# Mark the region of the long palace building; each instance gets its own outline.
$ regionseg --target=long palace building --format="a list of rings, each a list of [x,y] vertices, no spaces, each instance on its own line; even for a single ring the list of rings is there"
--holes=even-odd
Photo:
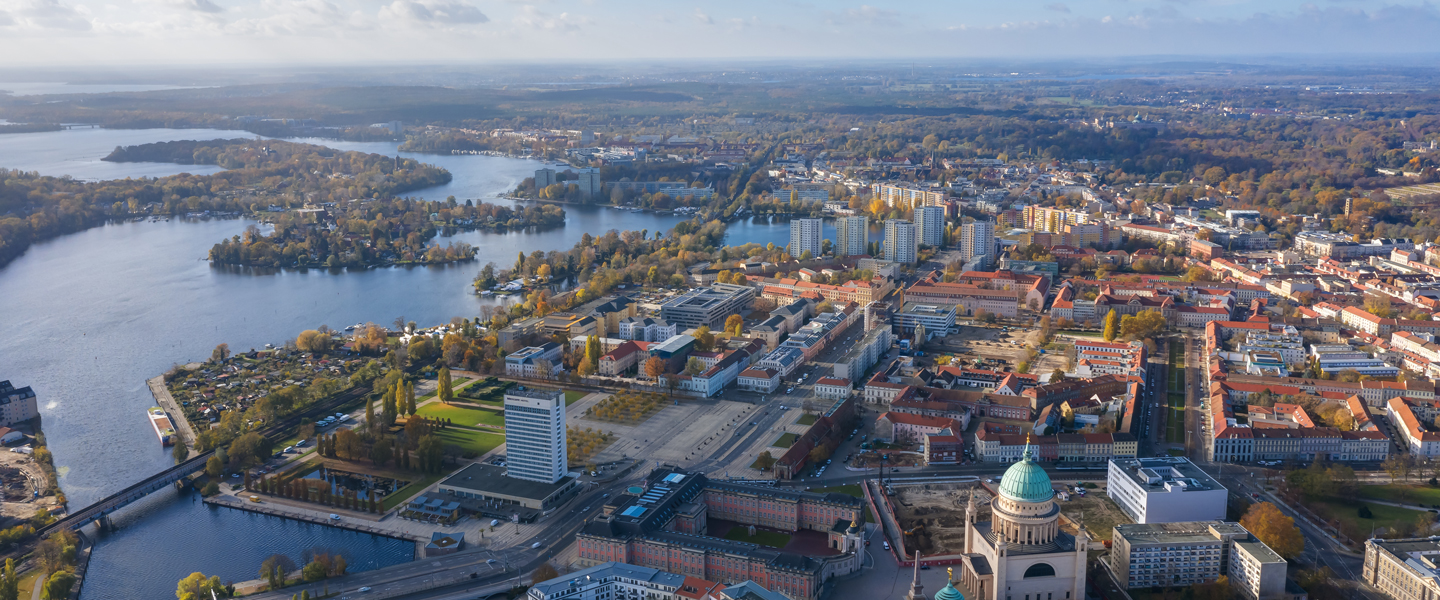
[[[845,494],[802,492],[707,479],[705,475],[664,467],[649,474],[643,488],[630,488],[629,493],[617,495],[594,521],[587,523],[578,534],[580,564],[587,566],[616,561],[723,583],[750,581],[798,600],[814,600],[826,578],[858,571],[861,566],[863,501]],[[710,519],[789,532],[812,532],[808,536],[826,535],[827,549],[823,554],[807,555],[708,535]]]

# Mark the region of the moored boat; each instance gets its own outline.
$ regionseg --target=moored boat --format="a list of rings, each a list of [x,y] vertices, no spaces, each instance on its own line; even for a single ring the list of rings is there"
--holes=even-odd
[[[163,446],[169,446],[173,444],[175,439],[175,430],[172,422],[166,412],[160,407],[156,406],[149,409],[148,411],[152,426],[161,442]]]

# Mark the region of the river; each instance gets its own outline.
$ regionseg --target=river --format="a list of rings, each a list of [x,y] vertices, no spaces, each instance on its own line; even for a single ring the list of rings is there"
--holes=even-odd
[[[389,323],[399,315],[426,325],[477,314],[482,301],[469,288],[478,266],[490,260],[507,267],[519,251],[570,249],[586,231],[595,235],[611,229],[667,230],[681,217],[570,205],[565,226],[540,232],[468,232],[451,237],[478,247],[480,262],[446,266],[374,269],[344,272],[213,268],[203,259],[213,243],[241,232],[249,220],[133,222],[107,225],[39,243],[0,271],[0,378],[36,389],[47,436],[72,507],[84,506],[170,465],[169,455],[157,442],[143,412],[154,403],[144,381],[174,365],[206,358],[219,342],[239,351],[282,341],[322,323],[337,328],[359,322]],[[169,598],[178,579],[197,569],[233,581],[253,578],[261,558],[277,551],[298,552],[314,544],[345,549],[356,569],[390,563],[392,556],[331,527],[288,523],[277,531],[257,525],[265,520],[241,511],[205,508],[189,499],[164,497],[121,513],[121,532],[101,537],[82,598]],[[116,146],[167,140],[245,137],[245,132],[205,130],[82,130],[0,136],[0,166],[92,179],[211,171],[206,168],[158,163],[105,163],[98,160]],[[451,170],[456,179],[447,185],[411,194],[427,198],[491,198],[513,187],[537,167],[536,161],[482,156],[410,155]],[[732,227],[729,242],[787,243],[785,222],[744,221]],[[340,148],[395,154],[396,144],[307,140]]]

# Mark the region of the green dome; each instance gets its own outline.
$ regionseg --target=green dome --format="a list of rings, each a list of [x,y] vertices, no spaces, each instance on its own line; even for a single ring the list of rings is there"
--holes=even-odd
[[[1009,467],[1002,478],[999,489],[1000,494],[1014,500],[1026,502],[1042,502],[1050,500],[1054,495],[1052,483],[1046,472],[1032,460],[1032,453],[1027,443],[1023,459]]]
[[[947,582],[947,585],[936,593],[933,600],[964,600],[964,595],[953,586],[953,582]]]

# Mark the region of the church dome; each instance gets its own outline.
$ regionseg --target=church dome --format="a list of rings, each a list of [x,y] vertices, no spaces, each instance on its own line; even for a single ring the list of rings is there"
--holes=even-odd
[[[947,582],[947,585],[936,593],[933,600],[965,600],[963,594],[954,587],[952,582]]]
[[[1000,494],[1013,500],[1025,502],[1044,502],[1050,500],[1054,494],[1052,483],[1044,469],[1033,461],[1031,448],[1027,444],[1022,461],[1016,463],[1009,467],[1002,478],[999,489]]]

